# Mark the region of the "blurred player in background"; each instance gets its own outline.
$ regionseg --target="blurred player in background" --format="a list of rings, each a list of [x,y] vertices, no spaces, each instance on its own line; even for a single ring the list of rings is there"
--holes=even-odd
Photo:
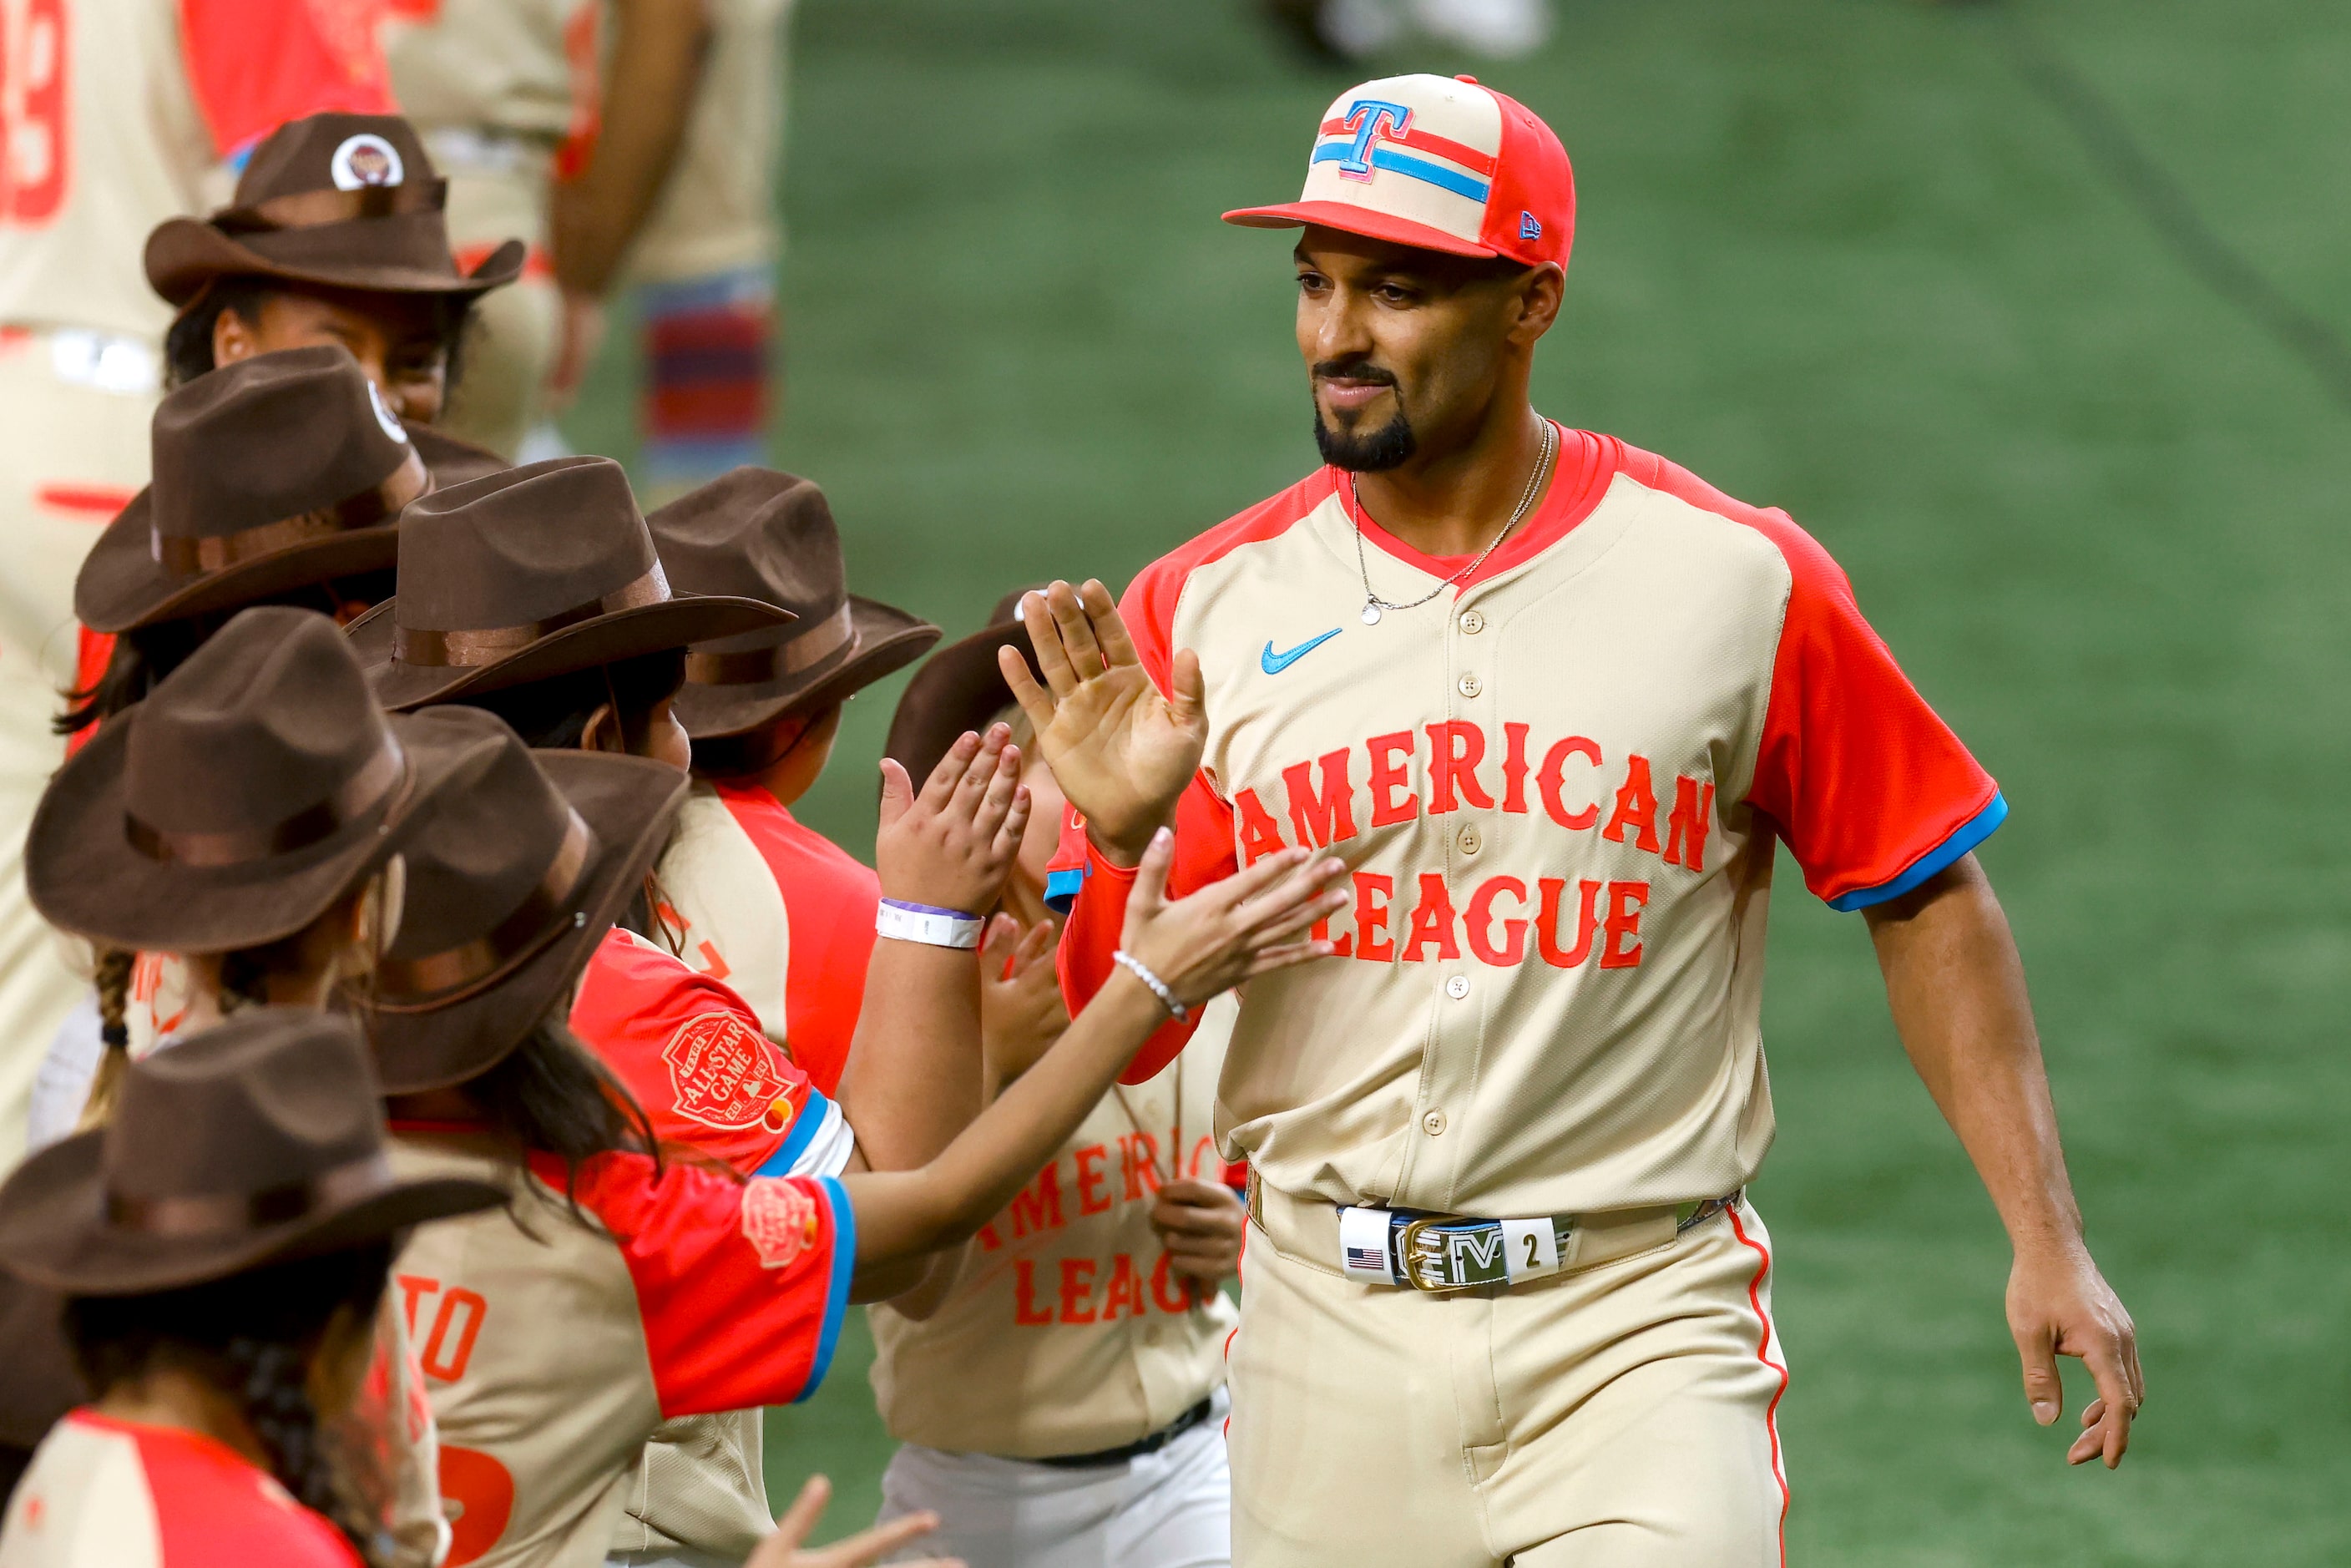
[[[0,1053],[0,1162],[21,1149],[26,1102],[38,1053],[85,986],[24,897],[20,850],[33,803],[64,751],[50,725],[76,668],[70,598],[77,571],[99,530],[148,478],[148,424],[162,385],[162,341],[172,310],[150,289],[140,263],[146,236],[163,221],[203,209],[208,175],[243,154],[282,120],[322,110],[383,111],[392,106],[382,63],[364,28],[341,28],[338,9],[286,0],[0,0],[0,501],[10,544],[0,579],[0,1015],[11,1020],[11,1048]]]
[[[394,0],[383,43],[399,97],[450,180],[449,224],[462,267],[511,235],[524,235],[530,246],[522,283],[481,310],[465,386],[450,409],[450,429],[511,459],[547,415],[549,395],[568,396],[594,352],[601,298],[674,163],[694,99],[709,31],[702,0],[611,0],[609,21],[597,0]]]

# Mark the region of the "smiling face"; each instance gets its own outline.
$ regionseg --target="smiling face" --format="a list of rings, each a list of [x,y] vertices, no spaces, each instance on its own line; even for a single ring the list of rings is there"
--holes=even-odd
[[[380,390],[391,410],[409,423],[432,423],[439,418],[445,399],[452,341],[451,304],[440,297],[349,290],[271,288],[250,311],[224,308],[214,322],[213,350],[216,366],[285,349],[332,344],[348,350]]]
[[[1533,345],[1557,315],[1562,274],[1555,267],[1525,267],[1512,262],[1460,257],[1317,227],[1308,227],[1296,249],[1298,342],[1311,376],[1318,446],[1326,463],[1366,473],[1395,468],[1419,455],[1448,453],[1468,444],[1500,402],[1521,392]]]

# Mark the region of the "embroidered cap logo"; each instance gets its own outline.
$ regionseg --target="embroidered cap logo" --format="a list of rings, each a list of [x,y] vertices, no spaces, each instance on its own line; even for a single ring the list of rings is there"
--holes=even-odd
[[[1406,131],[1413,112],[1409,107],[1381,100],[1361,99],[1353,104],[1341,124],[1355,135],[1349,153],[1339,161],[1338,171],[1343,177],[1367,183],[1374,176],[1370,153],[1373,141],[1379,140],[1401,141]]]

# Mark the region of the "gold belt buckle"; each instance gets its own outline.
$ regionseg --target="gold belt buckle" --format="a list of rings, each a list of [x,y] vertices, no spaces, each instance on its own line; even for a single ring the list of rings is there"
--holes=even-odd
[[[1453,1221],[1453,1217],[1427,1216],[1406,1222],[1400,1246],[1400,1263],[1405,1279],[1416,1291],[1434,1295],[1457,1293],[1479,1288],[1479,1281],[1451,1281],[1439,1277],[1433,1281],[1423,1277],[1417,1246],[1418,1239],[1430,1228]],[[1441,1268],[1445,1255],[1441,1248],[1436,1250],[1434,1261]]]

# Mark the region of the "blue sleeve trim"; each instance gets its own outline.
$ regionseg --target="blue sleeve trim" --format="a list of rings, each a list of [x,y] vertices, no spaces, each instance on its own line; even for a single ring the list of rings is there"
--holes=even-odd
[[[1073,906],[1089,873],[1089,868],[1081,866],[1049,872],[1044,898],[1045,904],[1057,914],[1066,916]]]
[[[1927,882],[1978,846],[2003,823],[2009,810],[2003,795],[1998,792],[1983,809],[1898,876],[1876,887],[1850,892],[1828,902],[1831,908],[1843,912],[1855,911],[1900,896]]]
[[[831,1206],[834,1218],[834,1248],[826,1310],[818,1346],[805,1386],[792,1402],[802,1403],[813,1396],[828,1375],[848,1306],[856,1249],[856,1228],[853,1210],[843,1185],[834,1177],[817,1178]]]
[[[753,1175],[760,1176],[780,1177],[793,1175],[799,1160],[824,1124],[830,1103],[822,1093],[811,1088],[806,1103],[800,1108],[784,1140]]]

